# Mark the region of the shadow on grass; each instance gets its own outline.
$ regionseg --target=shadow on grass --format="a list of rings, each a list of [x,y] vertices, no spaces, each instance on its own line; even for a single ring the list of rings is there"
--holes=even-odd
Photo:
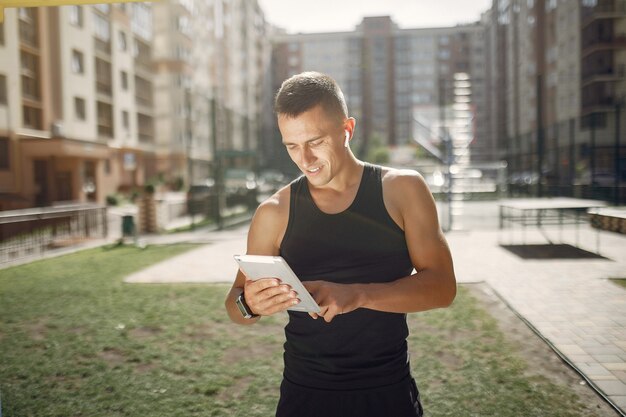
[[[525,244],[523,245],[499,245],[504,249],[514,254],[523,259],[598,259],[611,260],[596,253],[595,253],[584,250],[568,244]]]

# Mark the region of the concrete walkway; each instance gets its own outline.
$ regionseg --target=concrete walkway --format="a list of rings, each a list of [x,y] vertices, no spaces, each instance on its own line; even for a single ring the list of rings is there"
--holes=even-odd
[[[521,243],[521,237],[509,232],[500,232],[493,227],[477,231],[453,231],[446,235],[452,251],[458,283],[485,282],[529,325],[534,328],[561,357],[580,371],[585,379],[626,416],[626,290],[607,279],[611,277],[626,277],[626,236],[605,232],[600,234],[600,252],[606,259],[553,259],[537,260],[523,259],[501,247],[499,243]],[[232,283],[237,269],[232,255],[245,252],[247,225],[229,231],[180,235],[174,239],[211,243],[138,272],[126,278],[127,283],[174,283],[179,282]],[[590,251],[596,251],[597,231],[582,226],[577,233],[580,246]],[[545,236],[528,230],[523,237],[526,244],[546,243]],[[575,229],[565,229],[560,236],[567,243],[574,243],[577,235]]]

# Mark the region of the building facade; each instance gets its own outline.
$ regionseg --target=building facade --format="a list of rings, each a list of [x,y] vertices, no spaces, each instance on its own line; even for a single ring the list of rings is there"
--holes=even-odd
[[[498,111],[493,113],[500,151],[509,164],[509,178],[512,183],[530,185],[538,195],[558,194],[575,195],[623,201],[626,176],[626,148],[621,138],[624,127],[623,103],[626,92],[626,47],[622,41],[626,33],[626,2],[618,0],[591,0],[569,1],[545,0],[494,0],[487,29],[491,40],[489,65],[492,73],[504,74],[505,80],[492,80],[496,87],[488,91],[489,100]],[[498,126],[498,120],[506,120],[506,126]]]
[[[319,71],[332,76],[341,87],[345,95],[350,114],[357,119],[355,150],[362,158],[371,147],[386,145],[393,147],[416,146],[416,139],[421,137],[439,147],[444,132],[455,140],[455,147],[461,149],[468,158],[471,153],[469,145],[481,142],[485,128],[477,122],[485,118],[484,103],[485,76],[484,57],[484,27],[479,24],[446,28],[420,29],[400,29],[388,16],[366,17],[352,32],[298,34],[294,35],[281,34],[273,37],[274,92],[283,80],[302,71]]]
[[[169,2],[7,9],[0,30],[0,209],[43,206],[65,201],[104,203],[109,195],[120,192],[131,193],[152,182],[168,184],[175,188],[211,177],[218,158],[227,167],[256,168],[256,151],[261,133],[261,109],[269,72],[270,56],[266,22],[258,3],[239,0],[218,0],[211,2],[177,0]]]
[[[110,5],[7,9],[2,27],[4,41],[0,46],[0,81],[7,96],[0,102],[0,151],[4,165],[0,170],[0,193],[4,196],[2,208],[42,206],[65,201],[95,202],[104,203],[106,195],[125,187],[130,188],[142,183],[153,168],[154,138],[150,56],[151,52],[151,12],[149,4]]]

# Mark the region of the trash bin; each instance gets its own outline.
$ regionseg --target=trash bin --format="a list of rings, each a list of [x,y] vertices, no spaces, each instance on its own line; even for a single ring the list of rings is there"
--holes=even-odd
[[[131,215],[126,215],[122,216],[122,236],[134,236],[135,234],[135,228],[134,217]]]

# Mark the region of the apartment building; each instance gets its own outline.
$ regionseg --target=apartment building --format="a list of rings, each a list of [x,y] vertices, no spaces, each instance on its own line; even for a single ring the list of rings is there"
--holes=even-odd
[[[626,50],[622,39],[626,36],[626,2],[619,0],[592,0],[570,1],[546,0],[494,0],[491,13],[498,17],[490,19],[487,30],[491,37],[491,60],[488,64],[494,73],[504,74],[506,81],[496,80],[496,87],[488,92],[490,101],[500,110],[498,117],[505,113],[506,126],[497,128],[502,151],[507,157],[511,177],[526,175],[529,180],[548,187],[545,191],[554,193],[571,192],[571,184],[587,185],[600,182],[595,180],[597,176],[608,176],[613,184],[626,180],[626,151],[621,137],[624,127],[623,98],[626,93]]]
[[[159,117],[157,121],[157,140],[160,156],[160,167],[169,177],[185,178],[185,183],[202,181],[213,176],[217,158],[223,168],[233,167],[255,169],[257,161],[257,149],[262,127],[261,119],[262,103],[270,61],[269,44],[266,33],[267,27],[263,13],[256,1],[224,0],[213,2],[178,0],[153,4],[155,23],[154,61],[157,71],[156,80]]]
[[[153,172],[154,135],[151,72],[151,12],[149,4],[134,4],[7,9],[2,27],[3,41],[0,45],[0,91],[6,91],[4,99],[0,99],[0,162],[0,191],[3,209],[47,205],[64,201],[96,202],[103,203],[107,195],[125,187],[129,189],[143,183]]]
[[[356,134],[360,139],[365,128],[363,122],[363,107],[362,38],[355,32],[338,32],[303,34],[289,35],[277,28],[273,28],[271,52],[271,75],[270,82],[272,94],[266,97],[267,109],[272,109],[274,96],[285,79],[304,71],[317,71],[327,74],[335,79],[342,88],[350,114],[357,119]],[[287,172],[296,170],[284,148],[276,122],[276,117],[272,114],[265,121],[267,127],[265,136],[269,139],[264,141],[261,147],[263,161],[267,164],[271,161],[272,166]]]
[[[378,143],[394,147],[414,145],[416,136],[424,135],[437,146],[442,136],[442,125],[448,126],[450,134],[458,140],[455,146],[467,148],[470,143],[480,142],[483,127],[476,127],[477,115],[484,117],[484,73],[484,29],[479,24],[446,28],[418,29],[400,29],[389,16],[367,17],[351,32],[297,34],[293,35],[280,34],[273,37],[274,92],[285,78],[302,71],[320,71],[335,78],[344,91],[350,113],[357,118],[355,149],[362,158],[369,147]]]
[[[615,185],[626,182],[626,143],[622,138],[625,127],[624,108],[626,93],[626,10],[626,0],[584,0],[581,4],[580,22],[581,28],[580,36],[581,50],[580,77],[581,83],[581,128],[587,132],[586,142],[588,146],[582,146],[580,152],[583,162],[587,163],[591,182],[600,181],[600,175],[613,174]],[[622,201],[626,201],[626,195],[622,195]]]
[[[222,0],[213,2],[177,0],[167,2],[7,9],[0,31],[0,209],[50,205],[63,201],[104,203],[108,195],[118,192],[131,192],[152,181],[163,181],[175,187],[213,177],[218,158],[223,168],[236,167],[255,168],[258,157],[256,152],[262,129],[261,118],[269,74],[270,52],[264,15],[256,1]]]
[[[182,180],[188,178],[189,172],[193,173],[193,159],[209,159],[208,155],[199,155],[197,144],[208,144],[208,130],[205,125],[208,118],[204,117],[202,127],[199,120],[193,120],[191,109],[191,99],[192,89],[198,88],[200,81],[194,78],[193,59],[194,32],[193,28],[195,5],[193,1],[182,1],[157,2],[153,4],[154,42],[153,50],[155,105],[157,110],[155,139],[159,172],[167,173],[167,178],[162,178],[169,181]],[[203,86],[206,92],[206,81]],[[198,140],[192,141],[194,137]]]

